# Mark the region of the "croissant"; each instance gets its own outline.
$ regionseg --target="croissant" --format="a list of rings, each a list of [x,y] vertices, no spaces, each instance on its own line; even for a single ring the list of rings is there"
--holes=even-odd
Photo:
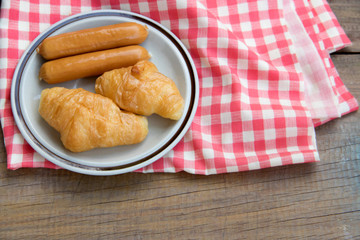
[[[171,79],[160,73],[155,65],[149,61],[145,60],[137,62],[133,67],[121,68],[106,72],[96,79],[95,92],[107,97],[111,99],[121,108],[134,113],[147,116],[155,113],[165,118],[176,120],[180,119],[183,113],[184,105],[184,100],[181,95],[175,84]]]
[[[100,147],[108,147],[138,143],[144,140],[148,132],[148,123],[146,118],[142,116],[138,116],[132,113],[121,111],[117,105],[111,100],[98,94],[92,93],[82,89],[68,89],[60,87],[54,87],[54,88],[42,90],[39,108],[39,113],[46,122],[60,133],[62,142],[65,148],[73,152],[81,152]]]

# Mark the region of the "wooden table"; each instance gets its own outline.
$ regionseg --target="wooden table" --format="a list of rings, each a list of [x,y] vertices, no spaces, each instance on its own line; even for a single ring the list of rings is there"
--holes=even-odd
[[[186,173],[170,174],[144,174],[134,173],[109,177],[97,177],[81,175],[64,170],[34,169],[6,170],[6,155],[1,135],[0,192],[0,239],[294,239],[360,239],[360,112],[356,112],[317,128],[317,141],[322,161],[318,163],[280,167],[248,172],[208,176],[191,175]],[[355,97],[360,100],[360,0],[328,1],[354,45],[333,55],[333,60],[344,82]]]

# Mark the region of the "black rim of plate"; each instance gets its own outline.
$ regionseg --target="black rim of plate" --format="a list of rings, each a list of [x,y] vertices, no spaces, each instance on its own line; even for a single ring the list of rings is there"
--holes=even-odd
[[[184,127],[188,124],[192,112],[196,110],[194,107],[196,95],[196,77],[190,59],[181,45],[173,36],[160,25],[140,15],[128,13],[123,11],[113,11],[115,10],[107,11],[101,10],[84,14],[76,15],[68,19],[65,19],[60,23],[51,28],[43,35],[35,41],[31,47],[27,51],[22,61],[18,67],[16,74],[13,79],[15,82],[15,104],[17,116],[19,121],[27,135],[31,140],[33,144],[34,144],[48,155],[60,162],[65,166],[69,166],[80,169],[99,172],[103,171],[104,172],[120,170],[125,170],[131,167],[136,167],[141,164],[139,167],[131,170],[135,170],[145,166],[160,158],[154,158],[160,154],[174,142],[178,139],[179,135],[184,131]],[[39,45],[44,39],[57,30],[67,25],[80,20],[93,17],[98,17],[101,16],[117,16],[140,21],[152,27],[160,32],[171,41],[181,54],[189,71],[191,84],[191,94],[189,107],[186,113],[186,115],[181,125],[174,135],[156,151],[135,162],[124,165],[112,167],[93,167],[73,162],[54,153],[45,146],[37,139],[29,128],[23,116],[19,97],[20,85],[25,67],[29,59]],[[144,163],[152,158],[152,161],[145,165],[141,163]],[[47,160],[51,161],[53,160],[49,159]]]

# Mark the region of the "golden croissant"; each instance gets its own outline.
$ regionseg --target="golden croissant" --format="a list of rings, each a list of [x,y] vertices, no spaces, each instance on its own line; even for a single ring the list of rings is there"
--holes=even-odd
[[[92,93],[82,89],[68,89],[60,87],[42,90],[40,101],[39,112],[46,122],[60,133],[62,142],[65,148],[73,152],[81,152],[100,147],[111,147],[119,145],[135,144],[144,140],[148,132],[148,123],[145,117],[126,112],[120,110],[118,106],[111,100],[98,94]]]
[[[148,116],[155,113],[165,118],[176,120],[180,119],[183,113],[184,105],[184,100],[181,95],[175,84],[171,79],[160,73],[155,65],[149,61],[143,60],[130,67],[117,69],[106,72],[96,79],[95,90],[96,92],[111,99],[121,108],[134,113]]]

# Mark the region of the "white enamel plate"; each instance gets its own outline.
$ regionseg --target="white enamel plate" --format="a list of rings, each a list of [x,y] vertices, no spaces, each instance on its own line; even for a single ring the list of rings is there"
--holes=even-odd
[[[14,74],[11,91],[11,101],[13,113],[18,127],[27,142],[40,154],[46,159],[63,168],[84,174],[99,175],[114,175],[133,171],[152,163],[171,150],[182,138],[189,128],[194,117],[198,103],[199,93],[198,79],[195,66],[188,51],[176,36],[160,24],[148,18],[138,14],[119,10],[101,10],[75,15],[60,21],[38,36],[24,53],[19,62]],[[133,145],[96,149],[81,153],[73,153],[65,149],[60,140],[60,135],[43,120],[38,112],[40,96],[43,89],[58,86],[69,88],[82,88],[89,91],[94,92],[95,78],[87,78],[51,85],[39,80],[38,76],[40,67],[44,63],[44,59],[35,50],[46,37],[82,29],[115,24],[121,22],[135,22],[147,25],[149,32],[148,38],[141,45],[147,49],[152,56],[150,60],[157,66],[160,72],[173,79],[185,101],[185,109],[182,118],[177,121],[162,118],[156,115],[148,116],[149,128],[149,134],[142,143]]]

